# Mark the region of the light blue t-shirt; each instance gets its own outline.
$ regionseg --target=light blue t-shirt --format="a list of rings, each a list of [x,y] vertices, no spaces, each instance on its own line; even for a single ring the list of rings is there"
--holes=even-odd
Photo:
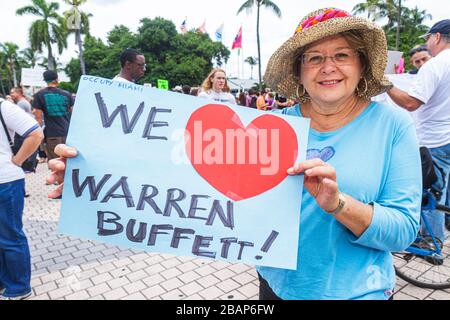
[[[395,274],[391,252],[403,250],[415,240],[419,226],[422,185],[420,154],[412,118],[402,109],[372,103],[354,121],[336,131],[323,133],[310,129],[308,158],[320,158],[336,168],[340,191],[364,203],[374,205],[374,216],[370,226],[359,239],[332,216],[324,212],[317,204],[314,198],[305,190],[303,196],[300,226],[300,236],[298,246],[298,266],[296,271],[264,267],[259,267],[258,271],[268,282],[274,293],[283,299],[307,300],[334,299],[344,300],[351,299],[373,299],[386,300],[390,298],[395,287]],[[282,110],[285,115],[302,116],[298,106]]]

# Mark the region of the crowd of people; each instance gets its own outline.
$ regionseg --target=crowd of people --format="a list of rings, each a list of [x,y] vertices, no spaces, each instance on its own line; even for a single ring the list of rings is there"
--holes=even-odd
[[[294,34],[271,57],[266,70],[265,81],[273,90],[240,92],[237,96],[231,95],[225,70],[214,67],[200,87],[183,86],[174,91],[218,102],[311,119],[307,160],[292,166],[286,174],[305,176],[298,246],[290,249],[298,250],[298,270],[285,270],[259,266],[260,300],[303,299],[365,299],[388,300],[393,298],[396,279],[391,252],[404,250],[415,241],[419,231],[422,195],[422,174],[419,147],[427,147],[432,157],[439,179],[433,186],[440,195],[440,203],[445,204],[450,200],[448,184],[450,176],[450,38],[450,20],[439,21],[423,37],[427,42],[411,49],[410,60],[417,70],[414,85],[406,92],[395,87],[384,74],[388,57],[385,32],[370,20],[351,15],[343,10],[328,8],[312,12],[301,20]],[[39,146],[45,135],[46,154],[50,171],[47,183],[60,185],[48,195],[51,199],[61,197],[64,179],[65,159],[77,156],[76,146],[65,146],[74,100],[70,94],[58,88],[58,77],[54,71],[46,71],[43,77],[49,86],[36,94],[30,104],[19,87],[12,90],[10,100],[1,100],[0,112],[4,129],[0,128],[0,300],[18,300],[30,297],[30,255],[22,224],[25,178],[21,165]],[[121,71],[113,80],[134,83],[144,76],[146,69],[145,57],[137,50],[125,49],[120,56]],[[449,226],[450,217],[429,213],[437,237],[445,241],[445,225]],[[383,105],[372,99],[385,91],[398,106]],[[8,137],[16,135],[22,146],[15,153],[11,148]],[[416,113],[412,118],[407,111]]]
[[[281,95],[273,92],[269,87],[261,91],[252,88],[248,90],[242,90],[233,95],[229,87],[225,70],[218,68],[214,68],[204,81],[201,87],[192,87],[188,85],[176,86],[172,91],[185,94],[211,99],[217,102],[232,104],[264,111],[270,111],[293,106],[297,103],[295,98],[288,99]]]

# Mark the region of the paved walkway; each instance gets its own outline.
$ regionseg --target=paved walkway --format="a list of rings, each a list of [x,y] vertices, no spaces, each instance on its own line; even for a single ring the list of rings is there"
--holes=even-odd
[[[33,295],[31,299],[40,300],[56,300],[60,299],[71,300],[114,300],[123,299],[180,300],[184,299],[207,300],[258,300],[258,282],[256,272],[252,266],[200,259],[180,257],[164,254],[143,253],[135,250],[124,250],[117,247],[59,235],[56,231],[59,217],[60,201],[48,200],[46,196],[51,187],[45,186],[46,165],[40,165],[37,174],[27,175],[27,191],[32,196],[26,200],[24,223],[30,246],[32,258],[32,277]],[[433,300],[450,299],[450,291],[436,291],[417,288],[399,279],[395,299],[400,300]]]

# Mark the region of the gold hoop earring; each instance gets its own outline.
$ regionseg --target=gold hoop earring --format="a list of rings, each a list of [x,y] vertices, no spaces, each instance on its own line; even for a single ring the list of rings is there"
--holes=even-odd
[[[297,87],[297,91],[296,91],[298,99],[299,98],[303,98],[306,94],[306,90],[304,86],[299,84]],[[301,85],[302,87],[302,92],[301,96],[299,93],[299,89]]]
[[[359,88],[359,83],[358,86],[356,88],[356,92],[359,97],[363,97],[368,91],[368,82],[366,78],[365,77],[361,78],[364,80],[365,85],[365,89],[362,93]]]

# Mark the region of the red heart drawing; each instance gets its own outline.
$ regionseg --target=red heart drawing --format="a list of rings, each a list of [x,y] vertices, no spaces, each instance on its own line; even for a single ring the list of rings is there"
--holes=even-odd
[[[192,115],[187,125],[185,138],[187,154],[195,170],[213,187],[227,197],[235,201],[245,200],[259,195],[279,185],[287,176],[287,170],[296,162],[298,155],[298,141],[294,130],[283,118],[268,114],[256,118],[245,129],[239,117],[230,107],[216,104],[209,104],[195,111]]]

